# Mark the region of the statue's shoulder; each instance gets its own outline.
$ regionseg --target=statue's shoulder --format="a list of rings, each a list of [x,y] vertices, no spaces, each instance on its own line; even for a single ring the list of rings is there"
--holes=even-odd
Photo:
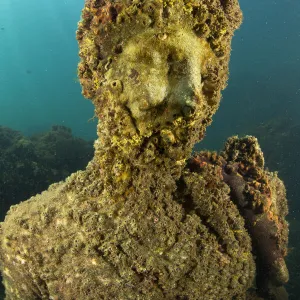
[[[193,155],[187,161],[178,185],[178,189],[179,197],[185,196],[186,201],[194,203],[192,206],[194,205],[198,206],[199,204],[209,206],[217,201],[220,206],[224,206],[231,205],[230,200],[230,189],[223,179],[223,159],[216,152],[204,151],[193,153]]]
[[[238,172],[242,169],[250,169],[250,167],[256,171],[267,173],[264,169],[264,157],[256,138],[252,136],[246,136],[242,138],[238,138],[237,136],[232,136],[226,142],[223,151],[220,152],[204,150],[199,152],[195,152],[187,161],[183,174],[198,174],[198,177],[203,178],[205,181],[224,182],[228,185],[227,180],[228,176],[227,172],[231,172],[238,176],[237,181],[246,180],[250,176],[246,176],[243,172]]]
[[[41,242],[46,243],[47,236],[57,236],[59,229],[56,223],[58,223],[61,218],[61,216],[67,214],[69,209],[76,200],[76,193],[68,191],[66,182],[60,182],[50,185],[48,189],[16,205],[11,206],[5,218],[4,222],[1,223],[1,236],[0,234],[1,252],[7,252],[16,251],[19,247],[35,249]]]
[[[8,234],[11,230],[13,234],[18,232],[17,228],[29,230],[31,230],[34,232],[33,227],[36,222],[36,224],[43,220],[45,216],[45,212],[51,210],[65,196],[64,189],[66,183],[63,182],[53,184],[45,191],[32,197],[27,200],[11,206],[6,216],[2,226],[3,233]]]
[[[195,152],[192,157],[188,159],[185,167],[182,174],[182,178],[186,181],[190,178],[194,178],[194,185],[197,181],[197,185],[203,186],[207,190],[218,187],[218,189],[225,189],[228,193],[228,187],[224,184],[223,177],[223,169],[225,161],[222,156],[218,155],[217,152],[213,152],[205,150],[206,151]]]
[[[44,227],[49,225],[54,218],[54,217],[66,212],[67,206],[71,207],[77,198],[81,198],[86,196],[83,190],[82,182],[89,174],[85,171],[78,171],[72,174],[63,181],[50,185],[48,189],[39,194],[33,196],[27,200],[11,206],[2,225],[6,232],[10,231],[10,227],[15,234],[18,227],[30,230],[34,233]],[[38,229],[34,230],[34,226],[38,226]]]

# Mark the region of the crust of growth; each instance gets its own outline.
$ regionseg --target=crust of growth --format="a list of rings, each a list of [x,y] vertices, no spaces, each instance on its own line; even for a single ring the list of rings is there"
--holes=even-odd
[[[94,157],[85,170],[73,174],[64,181],[50,186],[47,191],[11,208],[1,226],[0,258],[7,300],[26,299],[80,300],[89,299],[204,299],[259,299],[259,295],[280,293],[288,275],[284,261],[287,239],[287,225],[284,219],[287,212],[284,186],[277,176],[264,170],[262,154],[255,138],[247,137],[243,139],[233,138],[228,141],[222,154],[204,152],[191,156],[193,146],[203,138],[205,131],[219,105],[222,90],[226,86],[231,41],[234,30],[239,27],[243,16],[236,0],[175,1],[169,0],[118,0],[112,1],[86,0],[77,34],[80,59],[78,73],[84,96],[92,100],[99,123]],[[266,254],[260,244],[260,231],[270,249],[276,250],[273,256],[264,264]],[[255,285],[256,276],[271,268],[262,287]]]

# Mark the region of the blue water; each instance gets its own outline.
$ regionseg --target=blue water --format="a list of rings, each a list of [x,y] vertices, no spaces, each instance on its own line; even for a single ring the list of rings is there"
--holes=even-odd
[[[52,124],[61,124],[71,127],[76,135],[86,138],[95,138],[95,124],[87,122],[93,115],[93,105],[81,96],[81,89],[76,79],[77,75],[76,70],[78,59],[77,43],[75,33],[80,14],[84,1],[72,0],[32,0],[28,1],[14,0],[1,0],[0,9],[0,56],[0,123],[28,134],[37,131],[49,129]]]
[[[223,93],[223,101],[219,110],[215,116],[213,124],[207,133],[207,144],[219,148],[228,135],[236,133],[244,133],[249,128],[267,120],[279,116],[291,117],[297,123],[300,117],[300,2],[295,0],[239,0],[244,16],[244,21],[240,29],[236,33],[233,40],[230,69],[230,75],[227,89]]]
[[[78,48],[75,33],[81,10],[85,0],[1,0],[0,7],[0,125],[7,126],[20,131],[27,135],[49,129],[54,123],[71,127],[74,135],[93,140],[96,136],[96,123],[89,121],[93,116],[93,105],[81,96],[81,89],[77,79]],[[300,124],[300,0],[239,0],[244,14],[243,26],[237,31],[233,40],[228,87],[223,93],[223,100],[203,143],[197,147],[207,147],[211,149],[220,149],[229,135],[251,133],[254,128],[278,117],[288,119],[296,126]],[[291,232],[300,237],[300,205],[298,200],[300,196],[300,174],[295,167],[291,175],[282,173],[288,187],[288,196],[291,209],[289,219],[291,223]],[[289,164],[300,167],[300,137],[295,143],[294,149],[279,145],[285,158],[289,158]],[[300,299],[300,294],[292,299]],[[273,167],[278,163],[273,160]],[[298,260],[292,264],[300,264]],[[288,134],[288,130],[281,134]]]

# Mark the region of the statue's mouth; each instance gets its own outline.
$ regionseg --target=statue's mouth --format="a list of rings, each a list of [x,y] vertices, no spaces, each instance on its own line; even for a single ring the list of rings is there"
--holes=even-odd
[[[183,105],[179,102],[170,101],[170,97],[166,97],[159,105],[152,106],[147,103],[147,110],[143,102],[140,105],[144,108],[136,118],[128,105],[127,108],[131,113],[132,118],[135,120],[135,124],[137,125],[137,129],[141,132],[141,127],[146,128],[154,133],[160,132],[165,130],[172,131],[177,127],[181,127],[182,129],[188,125],[191,121],[196,108],[196,104],[195,100],[189,100]]]

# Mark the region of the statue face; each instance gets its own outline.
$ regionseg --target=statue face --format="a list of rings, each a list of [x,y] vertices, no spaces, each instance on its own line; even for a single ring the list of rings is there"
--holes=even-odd
[[[162,0],[136,1],[121,0],[115,1],[104,1],[88,0],[85,5],[77,32],[81,61],[78,68],[78,73],[84,96],[93,100],[97,114],[102,121],[101,128],[107,127],[127,132],[126,127],[131,127],[130,135],[138,134],[149,137],[154,133],[164,130],[175,132],[175,137],[180,132],[179,142],[185,141],[180,137],[185,136],[190,144],[198,141],[203,137],[205,129],[211,122],[212,116],[218,108],[222,90],[226,87],[231,40],[234,30],[238,28],[243,18],[237,0],[221,1],[217,0],[193,1],[180,0],[176,1]],[[115,110],[126,122],[115,122]]]
[[[133,38],[124,46],[123,52],[115,65],[106,76],[109,81],[117,80],[121,81],[122,87],[122,92],[120,95],[120,101],[124,103],[130,111],[132,116],[138,124],[147,119],[147,115],[152,114],[152,122],[161,127],[172,121],[179,116],[184,116],[191,113],[199,103],[201,98],[201,63],[209,47],[192,32],[181,30],[167,31],[163,33],[151,29]],[[153,121],[153,113],[155,110],[155,116]]]

